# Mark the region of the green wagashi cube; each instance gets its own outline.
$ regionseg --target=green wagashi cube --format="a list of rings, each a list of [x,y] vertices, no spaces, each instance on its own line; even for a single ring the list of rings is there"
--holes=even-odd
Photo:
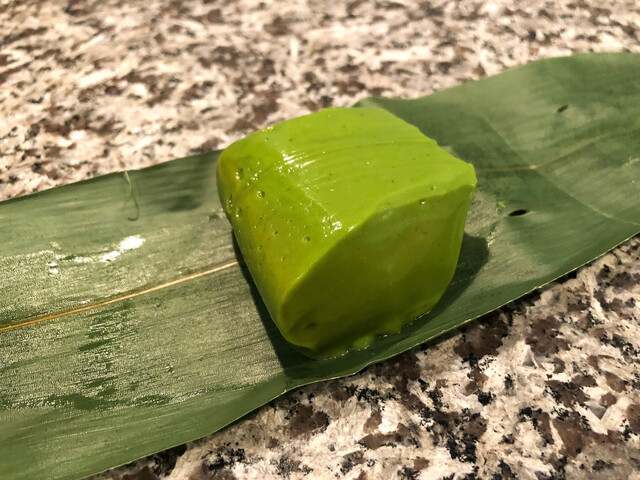
[[[217,167],[219,194],[249,270],[273,320],[285,338],[311,356],[339,355],[351,347],[364,348],[376,335],[395,332],[437,303],[452,278],[459,254],[466,216],[475,189],[476,179],[473,166],[453,157],[414,127],[381,109],[333,108],[290,120],[254,133],[231,145],[221,153]]]

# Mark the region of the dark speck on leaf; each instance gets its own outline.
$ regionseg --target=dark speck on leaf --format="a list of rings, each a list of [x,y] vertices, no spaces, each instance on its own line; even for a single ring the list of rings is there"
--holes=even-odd
[[[524,209],[517,209],[519,210],[515,210],[510,213],[509,212],[509,216],[520,216],[524,215],[528,213],[528,210]]]
[[[561,106],[557,109],[556,113],[561,113],[568,109],[570,105],[566,104]]]

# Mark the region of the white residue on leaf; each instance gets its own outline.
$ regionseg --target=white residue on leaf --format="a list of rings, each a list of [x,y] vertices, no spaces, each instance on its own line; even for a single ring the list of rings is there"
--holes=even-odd
[[[120,252],[139,248],[146,240],[137,235],[135,236],[131,236],[127,237],[120,242],[120,249],[119,247]]]
[[[120,252],[116,250],[113,251],[106,254],[104,254],[101,260],[103,262],[110,262],[116,259],[120,254]]]
[[[103,255],[101,261],[104,262],[109,262],[113,261],[124,252],[130,250],[136,249],[140,247],[146,240],[137,235],[124,238],[120,243],[118,249],[110,252]]]
[[[47,263],[48,270],[50,274],[57,275],[59,272],[58,265],[56,262],[52,261],[51,261]]]

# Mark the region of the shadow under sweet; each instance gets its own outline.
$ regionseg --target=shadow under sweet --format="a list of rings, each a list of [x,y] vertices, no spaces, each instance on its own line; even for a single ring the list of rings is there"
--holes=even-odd
[[[418,318],[398,333],[379,337],[367,349],[350,351],[341,357],[328,359],[312,359],[298,351],[293,345],[286,341],[272,320],[244,261],[238,244],[234,235],[233,240],[234,251],[243,275],[249,286],[255,307],[286,376],[291,379],[291,385],[298,385],[306,378],[314,382],[322,378],[334,378],[355,373],[366,365],[379,358],[386,358],[391,355],[386,355],[387,346],[399,340],[414,337],[417,333],[432,317],[445,310],[472,283],[473,279],[489,258],[488,244],[484,238],[471,236],[465,233],[463,238],[459,260],[453,279],[440,301],[431,312]]]

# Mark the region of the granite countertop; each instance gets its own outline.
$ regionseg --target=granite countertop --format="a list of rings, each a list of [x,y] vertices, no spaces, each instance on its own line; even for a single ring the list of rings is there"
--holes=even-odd
[[[0,200],[122,169],[136,168],[224,146],[254,129],[329,106],[348,106],[369,95],[416,97],[540,58],[586,51],[640,51],[640,4],[632,0],[511,2],[504,0],[334,2],[326,0],[253,1],[99,1],[33,2],[0,1]],[[285,395],[212,436],[155,455],[96,477],[103,479],[222,479],[337,478],[341,479],[640,478],[640,236],[578,271],[440,340],[371,367],[354,376],[301,388]]]

